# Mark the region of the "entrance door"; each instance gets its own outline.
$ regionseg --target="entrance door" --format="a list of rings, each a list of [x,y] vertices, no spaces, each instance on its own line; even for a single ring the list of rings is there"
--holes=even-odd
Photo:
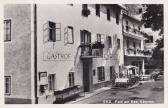
[[[83,80],[84,92],[89,92],[91,89],[92,84],[92,80],[91,67],[91,62],[85,61],[83,63]]]
[[[110,79],[114,85],[115,82],[115,77],[116,79],[115,74],[115,66],[110,66]]]

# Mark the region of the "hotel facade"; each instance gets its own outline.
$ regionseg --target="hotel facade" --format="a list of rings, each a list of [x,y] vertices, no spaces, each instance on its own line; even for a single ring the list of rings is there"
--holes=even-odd
[[[127,26],[127,17],[132,24],[132,18],[124,13],[128,11],[123,5],[113,4],[63,4],[59,5],[53,4],[6,4],[4,7],[4,44],[5,78],[5,103],[52,103],[56,100],[54,92],[77,86],[83,89],[83,92],[94,92],[95,89],[114,84],[116,78],[122,71],[124,65],[134,65],[138,67],[139,71],[144,72],[144,61],[142,56],[130,57],[125,51],[128,49],[128,40],[130,40],[130,46],[136,47],[136,50],[140,49],[143,50],[143,36],[138,36],[127,33],[125,26]],[[133,20],[134,24],[141,27],[140,21]],[[138,61],[138,63],[132,64],[132,61]]]

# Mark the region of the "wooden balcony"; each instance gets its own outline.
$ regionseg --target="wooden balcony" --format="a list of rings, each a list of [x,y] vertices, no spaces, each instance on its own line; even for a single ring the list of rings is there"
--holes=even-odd
[[[125,49],[124,51],[124,55],[130,57],[151,57],[152,55],[152,54],[149,50],[145,50],[133,49],[127,48],[129,49]]]
[[[82,44],[80,45],[81,51],[81,59],[90,59],[104,56],[102,55],[103,53],[104,44],[100,43],[96,42],[98,43],[94,43]]]

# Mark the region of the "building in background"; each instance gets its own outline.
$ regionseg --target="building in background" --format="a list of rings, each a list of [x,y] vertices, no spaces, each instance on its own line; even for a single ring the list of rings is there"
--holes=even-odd
[[[145,58],[147,57],[151,57],[151,53],[147,50],[143,49],[145,48],[144,43],[146,39],[143,34],[142,27],[142,22],[134,17],[130,15],[126,14],[124,14],[123,17],[123,32],[124,48],[124,65],[128,66],[131,65],[136,66],[137,68],[136,72],[140,75],[141,75],[145,74],[144,61]]]
[[[126,10],[123,5],[111,4],[85,4],[53,5],[39,4],[35,5],[25,4],[8,4],[4,6],[4,28],[5,68],[5,103],[53,103],[55,100],[55,96],[54,92],[73,87],[77,85],[83,88],[83,92],[89,92],[94,90],[111,84],[115,80],[115,76],[121,71],[124,64],[124,59],[123,46],[124,41],[122,31],[122,10]]]

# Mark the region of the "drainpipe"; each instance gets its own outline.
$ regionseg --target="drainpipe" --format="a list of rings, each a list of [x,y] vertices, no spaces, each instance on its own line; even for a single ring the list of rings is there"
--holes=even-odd
[[[35,90],[35,104],[38,104],[37,90],[37,12],[36,14],[37,10],[36,12],[37,8],[35,3],[34,5],[34,84],[35,88],[34,86]]]
[[[122,59],[124,59],[124,63],[123,63],[125,66],[125,58],[124,49],[125,51],[124,46],[124,39],[123,26],[123,12],[122,15],[122,30],[123,42],[123,54],[124,58]]]

